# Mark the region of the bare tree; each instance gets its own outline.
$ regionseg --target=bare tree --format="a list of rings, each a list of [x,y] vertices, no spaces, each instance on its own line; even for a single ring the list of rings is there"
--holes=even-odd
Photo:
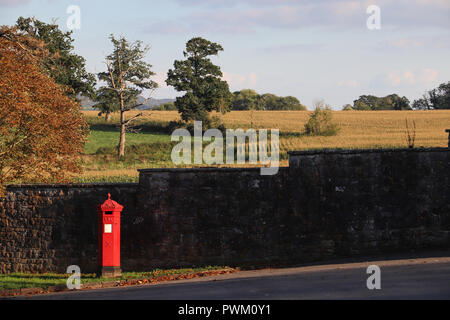
[[[124,38],[117,39],[111,34],[111,40],[114,46],[113,53],[106,57],[107,72],[103,72],[98,75],[100,80],[104,81],[107,85],[100,88],[99,92],[105,92],[111,89],[114,94],[104,94],[103,97],[110,100],[111,105],[118,104],[120,115],[120,137],[118,147],[118,154],[119,158],[125,155],[126,132],[132,127],[132,122],[142,116],[142,112],[137,114],[126,120],[125,113],[143,105],[150,99],[151,95],[157,87],[157,83],[149,79],[156,74],[150,70],[152,66],[143,60],[149,49],[149,46],[142,47],[142,42],[138,41],[131,43]],[[138,103],[138,97],[144,89],[151,91],[149,97],[142,102]],[[107,101],[102,101],[102,103],[107,103]]]

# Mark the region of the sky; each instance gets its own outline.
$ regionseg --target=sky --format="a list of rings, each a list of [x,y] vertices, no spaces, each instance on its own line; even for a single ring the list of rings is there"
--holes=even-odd
[[[272,93],[282,96],[295,96],[311,110],[314,100],[323,99],[335,109],[341,109],[344,104],[351,103],[361,95],[385,96],[394,93],[405,96],[412,101],[442,83],[450,81],[450,0],[233,0],[129,0],[125,1],[109,0],[0,0],[0,25],[13,25],[19,16],[34,17],[48,23],[56,19],[62,30],[67,31],[72,22],[79,21],[79,29],[73,29],[75,52],[85,58],[88,72],[97,73],[105,70],[104,58],[113,49],[108,35],[123,36],[131,41],[140,40],[151,47],[145,60],[151,64],[156,75],[154,79],[160,86],[152,96],[156,98],[173,98],[182,94],[165,85],[166,74],[176,60],[182,59],[186,42],[193,37],[199,36],[222,45],[225,50],[211,60],[220,67],[232,91],[250,88],[260,93]],[[380,29],[368,29],[367,20],[373,21],[373,11],[366,12],[370,5],[376,5],[380,10]],[[79,16],[71,9],[72,5],[79,7]]]

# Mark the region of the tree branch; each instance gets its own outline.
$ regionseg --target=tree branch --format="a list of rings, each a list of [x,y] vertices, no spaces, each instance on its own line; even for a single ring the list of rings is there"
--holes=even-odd
[[[111,65],[111,64],[107,59],[106,61],[107,69],[108,69],[110,76],[111,81],[113,88],[113,89],[117,91],[114,79],[112,70]],[[110,89],[109,87],[108,89]]]
[[[131,122],[135,120],[143,115],[142,111],[141,113],[140,113],[125,121],[124,120],[123,124],[126,128],[130,123]]]
[[[152,97],[153,93],[154,93],[155,89],[152,89],[148,98],[146,98],[143,102],[132,106],[133,107],[126,108],[122,111],[125,112],[130,111],[136,108],[146,104]]]

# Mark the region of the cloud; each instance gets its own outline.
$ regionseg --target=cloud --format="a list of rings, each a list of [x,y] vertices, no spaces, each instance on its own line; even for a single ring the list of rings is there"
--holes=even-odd
[[[246,88],[254,88],[258,82],[258,78],[257,74],[253,72],[248,74],[233,73],[223,72],[223,76],[222,79],[228,82],[229,86],[233,88],[239,89]]]
[[[381,10],[382,27],[417,27],[422,29],[428,27],[443,27],[447,29],[450,27],[450,0],[404,0],[390,1],[386,0],[368,1],[344,0],[340,1],[328,0],[308,0],[302,1],[282,0],[178,0],[176,2],[181,6],[189,6],[191,12],[181,19],[184,25],[180,28],[180,20],[163,20],[153,24],[149,32],[166,33],[183,30],[188,33],[197,32],[222,33],[251,33],[261,29],[288,29],[295,30],[312,27],[358,29],[362,31],[366,30],[366,21],[369,16],[365,11],[370,4],[377,4]]]
[[[392,88],[409,87],[413,87],[417,85],[428,85],[432,84],[437,80],[439,73],[435,69],[429,68],[421,68],[423,69],[416,70],[392,71],[385,74],[378,75],[371,80],[370,86],[376,88]]]
[[[354,18],[363,26],[365,26],[365,17],[364,8],[360,3],[353,1],[347,1],[338,4],[334,3],[328,5],[323,2],[315,3],[307,1],[303,6],[297,3],[290,5],[256,6],[240,8],[228,8],[217,10],[212,10],[207,8],[199,11],[195,11],[184,18],[184,28],[186,32],[192,32],[207,31],[211,33],[221,32],[222,33],[250,33],[255,31],[260,28],[296,29],[307,27],[334,24],[346,26],[355,23]],[[179,30],[180,20],[166,20],[152,24],[152,27],[147,29],[151,32],[165,33],[173,29]],[[359,15],[354,14],[359,11]]]
[[[0,6],[15,6],[25,4],[30,2],[32,0],[0,0]]]
[[[338,87],[347,88],[354,88],[358,87],[359,83],[355,80],[340,80],[342,81],[338,81],[337,85]]]
[[[393,71],[395,72],[389,72],[387,75],[387,82],[393,87],[397,87],[401,85],[407,85],[414,84],[416,80],[415,81],[415,77],[414,72],[410,71],[399,72]]]
[[[387,49],[402,50],[425,49],[427,50],[432,49],[441,49],[450,48],[450,34],[442,34],[440,35],[432,35],[434,36],[426,35],[415,35],[411,37],[402,38],[398,38],[379,42],[375,47],[378,49]]]
[[[357,4],[357,3],[361,3],[367,7],[372,4],[386,6],[394,2],[400,2],[423,6],[431,6],[445,8],[450,8],[450,2],[447,0],[376,0],[356,0],[348,1],[324,0],[175,0],[175,2],[182,6],[187,6],[191,7],[195,6],[200,7],[221,8],[226,7],[234,7],[239,5],[254,6],[267,6],[267,7],[283,5],[293,5],[322,4],[331,4],[340,6],[344,9],[348,9]]]
[[[423,43],[420,41],[415,39],[401,38],[384,42],[380,44],[380,46],[386,48],[407,49],[411,49],[418,48],[423,46]]]
[[[421,5],[429,5],[444,8],[450,8],[450,2],[447,0],[416,0],[417,3]]]
[[[183,34],[187,32],[190,28],[190,25],[186,23],[177,21],[161,21],[163,22],[154,23],[144,27],[143,31],[147,33],[151,33],[170,34],[170,35]]]
[[[277,54],[292,53],[296,54],[304,52],[314,53],[321,52],[325,48],[325,44],[313,43],[306,43],[302,44],[292,44],[274,45],[263,48],[263,50],[262,51],[268,54]]]
[[[299,0],[176,0],[174,1],[183,6],[187,6],[191,7],[193,6],[208,7],[213,8],[234,7],[238,5],[243,5],[252,6],[256,5],[261,7],[262,6],[279,6],[280,4],[285,5],[287,4],[290,5],[298,4]],[[313,1],[319,2],[319,0],[305,0],[302,2],[315,2]]]
[[[426,84],[430,84],[436,81],[438,76],[438,71],[435,70],[430,68],[425,68],[421,70],[419,78],[421,82],[425,83]]]
[[[165,81],[167,78],[167,72],[162,71],[158,71],[154,73],[156,73],[152,78],[152,80],[158,83],[159,88],[163,88],[167,87],[167,85]]]

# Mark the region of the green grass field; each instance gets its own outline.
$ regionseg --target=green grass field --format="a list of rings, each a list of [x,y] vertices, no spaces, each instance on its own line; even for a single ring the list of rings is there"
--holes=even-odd
[[[114,148],[117,146],[119,139],[119,132],[113,128],[109,130],[101,129],[91,128],[89,139],[85,146],[84,151],[85,155],[95,154],[99,148]],[[155,133],[143,132],[141,133],[127,133],[126,138],[127,145],[134,145],[143,143],[168,142],[170,141],[170,135],[161,133]]]

